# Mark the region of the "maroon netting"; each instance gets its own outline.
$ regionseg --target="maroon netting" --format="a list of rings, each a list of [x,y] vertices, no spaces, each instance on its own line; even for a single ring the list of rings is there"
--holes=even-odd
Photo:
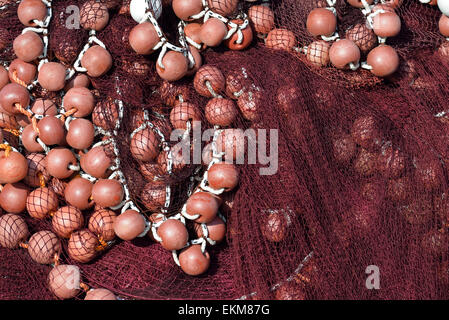
[[[59,236],[65,238],[70,238],[71,233],[76,230],[82,228],[84,224],[84,220],[82,212],[78,209],[74,207],[70,206],[66,206],[60,208],[56,211],[52,217],[52,223],[53,231]]]
[[[92,122],[111,132],[119,115],[118,99],[124,103],[124,115],[116,138],[120,161],[133,201],[152,222],[165,204],[166,185],[171,185],[171,202],[167,215],[178,213],[188,197],[187,190],[204,171],[205,165],[189,164],[169,136],[174,128],[187,128],[187,120],[199,120],[203,131],[217,125],[227,130],[219,139],[220,147],[234,144],[232,129],[268,129],[257,133],[256,139],[267,136],[267,154],[271,153],[269,142],[278,145],[278,165],[274,175],[260,175],[266,164],[239,164],[240,183],[237,190],[224,194],[220,211],[227,219],[226,240],[216,246],[208,246],[212,264],[206,274],[196,277],[188,276],[174,263],[171,253],[152,240],[151,235],[128,242],[110,236],[113,213],[99,208],[82,212],[64,203],[64,188],[69,180],[51,178],[42,166],[43,154],[28,154],[30,169],[26,182],[36,189],[42,180],[59,196],[60,208],[42,220],[32,219],[24,213],[30,234],[45,230],[53,231],[62,241],[61,263],[77,264],[82,272],[82,281],[94,288],[105,288],[125,298],[152,299],[235,299],[243,296],[249,299],[448,299],[449,285],[448,228],[449,214],[448,190],[449,120],[447,113],[448,44],[438,30],[439,9],[413,0],[404,0],[396,10],[402,22],[401,34],[386,40],[400,55],[400,70],[387,79],[376,78],[369,70],[338,70],[329,64],[329,43],[313,38],[306,29],[307,15],[313,8],[327,6],[327,1],[273,0],[274,19],[265,9],[257,8],[249,15],[258,18],[251,23],[258,33],[249,49],[238,52],[219,47],[202,51],[204,68],[196,75],[171,83],[161,80],[156,73],[157,54],[138,56],[129,45],[128,33],[137,24],[125,10],[130,2],[102,1],[110,7],[108,25],[96,34],[113,58],[113,68],[103,76],[90,79],[96,99]],[[47,286],[47,278],[51,267],[34,262],[25,250],[0,248],[0,299],[54,299]],[[68,16],[65,10],[71,1],[53,1],[49,56],[71,65],[88,39],[88,31],[83,29],[66,30],[64,24]],[[377,40],[366,26],[363,14],[342,0],[335,4],[340,38],[351,38],[363,50],[361,61],[365,61],[367,52]],[[169,7],[164,7],[161,25],[169,40],[176,40],[177,19]],[[6,22],[2,27],[17,33],[23,28],[11,8],[0,11]],[[380,290],[368,290],[366,268],[374,265],[380,269]],[[213,0],[208,5],[216,4],[227,15],[246,10],[254,3],[242,3],[234,12],[231,0]],[[18,129],[17,119],[0,112],[0,127]],[[0,238],[12,239],[5,222],[19,219],[2,214]],[[11,44],[15,36],[8,34],[7,45],[0,53],[1,60],[12,61]],[[49,93],[37,86],[32,95],[51,97],[60,106],[60,94]],[[190,238],[195,238],[195,223],[187,222]],[[168,165],[168,147],[173,151],[172,174]],[[108,143],[103,149],[113,159],[113,149]],[[270,129],[277,129],[278,137],[270,136]],[[147,116],[152,126],[143,128]],[[239,155],[238,142],[232,153]],[[5,35],[0,31],[0,48]],[[132,132],[138,141],[132,144]]]
[[[10,1],[1,1],[0,6],[5,6],[5,9],[0,11],[0,17],[2,24],[0,27],[0,61],[11,61],[16,57],[14,53],[13,46],[13,42],[16,37],[22,32],[23,26],[20,22],[17,15],[17,11],[18,3],[12,0]]]

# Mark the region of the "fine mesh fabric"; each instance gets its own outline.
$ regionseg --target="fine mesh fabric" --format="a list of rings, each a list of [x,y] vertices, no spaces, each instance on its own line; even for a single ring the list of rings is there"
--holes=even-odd
[[[271,128],[278,131],[278,171],[273,175],[260,175],[263,164],[239,164],[240,181],[237,189],[224,194],[220,211],[227,220],[226,241],[206,249],[211,254],[211,266],[205,274],[194,277],[186,275],[174,262],[171,254],[148,236],[130,241],[115,240],[110,246],[96,251],[96,258],[85,264],[70,257],[70,234],[96,233],[88,223],[96,220],[95,207],[81,213],[64,202],[65,181],[49,177],[39,165],[41,158],[35,154],[27,154],[28,161],[33,164],[27,178],[34,187],[39,187],[39,171],[59,199],[59,211],[38,221],[23,213],[30,234],[47,229],[58,235],[62,242],[61,263],[79,265],[83,282],[94,288],[106,288],[125,299],[355,299],[448,299],[449,279],[448,233],[449,209],[448,187],[449,131],[447,75],[449,52],[444,38],[438,31],[439,9],[415,0],[404,0],[396,10],[402,24],[400,35],[386,40],[400,55],[400,69],[388,79],[377,78],[367,70],[343,71],[330,66],[318,67],[297,50],[286,51],[267,47],[263,35],[255,36],[250,48],[233,52],[221,46],[201,52],[211,84],[225,80],[225,85],[213,89],[229,101],[219,105],[232,120],[224,129],[266,129],[269,144]],[[113,58],[113,68],[103,76],[90,79],[96,94],[96,105],[91,121],[107,130],[114,127],[118,114],[115,100],[122,100],[125,108],[117,139],[122,169],[134,200],[148,220],[164,206],[166,184],[172,187],[171,204],[165,215],[177,214],[187,199],[193,176],[201,176],[206,166],[185,163],[181,154],[175,152],[172,174],[167,168],[167,154],[162,148],[150,159],[138,160],[130,152],[131,134],[145,122],[144,111],[171,149],[170,135],[175,126],[183,128],[186,119],[200,120],[203,130],[214,127],[209,122],[223,120],[204,115],[211,97],[199,95],[193,76],[171,83],[161,80],[156,73],[157,54],[138,56],[129,45],[127,34],[136,23],[126,11],[127,0],[110,6],[108,25],[96,34]],[[25,250],[0,248],[0,299],[55,299],[47,287],[47,279],[51,266],[35,263]],[[328,5],[322,0],[279,0],[271,2],[276,27],[294,33],[296,48],[308,46],[315,40],[308,34],[305,21],[310,10]],[[50,25],[49,57],[71,65],[88,38],[88,31],[83,29],[66,31],[62,23],[68,1],[53,1],[54,18]],[[336,0],[339,38],[347,37],[347,30],[357,27],[352,38],[370,47],[370,35],[360,10]],[[170,41],[176,41],[176,19],[170,7],[165,5],[159,23]],[[3,28],[19,33],[22,27],[15,16],[16,9],[1,10]],[[378,266],[381,290],[368,290],[365,285],[367,266]],[[0,58],[8,62],[14,58],[11,48],[1,49]],[[145,133],[160,144],[162,138],[154,129],[147,128]],[[239,1],[236,11],[247,12],[252,3]],[[269,43],[289,43],[282,32]],[[189,234],[194,235],[194,223],[188,223]],[[79,256],[87,253],[84,248],[75,248]],[[6,43],[10,46],[15,36],[9,34]],[[149,147],[139,140],[136,149]],[[326,43],[320,43],[313,52],[319,52]],[[238,98],[232,94],[243,89],[244,93]],[[0,114],[5,123],[4,128],[12,122]],[[224,135],[221,144],[230,143]],[[185,109],[179,107],[186,103],[191,105]],[[203,150],[210,140],[202,143]],[[367,60],[364,52],[361,61]]]

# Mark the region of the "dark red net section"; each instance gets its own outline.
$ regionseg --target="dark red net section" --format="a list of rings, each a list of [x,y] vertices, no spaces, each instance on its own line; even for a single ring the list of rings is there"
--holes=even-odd
[[[0,3],[0,7],[5,5],[5,9],[1,11],[0,16],[2,23],[0,35],[0,60],[8,61],[12,60],[14,56],[13,45],[13,40],[20,34],[22,30],[22,26],[17,16],[17,10],[18,4],[14,1],[3,1]]]
[[[126,298],[151,299],[234,299],[243,297],[257,299],[448,299],[448,235],[448,119],[445,113],[447,104],[447,52],[439,47],[444,40],[437,30],[438,9],[421,4],[417,1],[405,1],[397,11],[403,24],[401,35],[388,40],[402,56],[400,70],[394,77],[383,82],[363,69],[354,72],[312,67],[300,54],[268,49],[260,42],[241,52],[232,52],[219,49],[203,52],[204,63],[216,67],[224,76],[226,87],[217,89],[217,93],[235,101],[225,114],[233,118],[231,128],[268,130],[258,132],[258,137],[267,135],[268,153],[270,140],[278,147],[277,172],[272,175],[261,175],[264,164],[239,164],[240,184],[237,191],[227,195],[221,209],[228,220],[226,242],[208,250],[211,255],[211,267],[204,276],[188,277],[174,263],[170,252],[146,238],[125,242],[117,241],[87,264],[80,264],[63,253],[63,261],[81,266],[83,281],[93,287],[102,287]],[[186,118],[201,120],[203,129],[212,128],[204,111],[210,99],[197,94],[191,77],[172,84],[161,81],[155,71],[155,56],[139,56],[133,53],[126,38],[135,23],[129,15],[119,14],[116,9],[110,10],[110,23],[98,36],[113,57],[114,65],[105,76],[90,80],[99,93],[93,119],[95,124],[109,129],[115,126],[117,99],[124,102],[125,110],[118,141],[121,163],[134,200],[148,217],[163,205],[165,183],[173,187],[171,214],[178,212],[185,201],[190,177],[198,166],[175,162],[173,175],[168,175],[163,151],[151,161],[136,160],[130,153],[131,133],[143,124],[143,110],[148,110],[151,123],[156,124],[167,141],[173,128],[172,113],[181,94],[183,100],[193,105]],[[45,283],[50,267],[34,263],[24,250],[12,250],[1,248],[0,297],[4,299],[52,298]],[[302,2],[283,0],[273,4],[277,27],[289,29],[296,35],[298,48],[313,41],[306,31],[305,22],[310,9],[323,5],[314,1]],[[71,50],[80,51],[86,39],[86,31],[75,31],[67,33],[53,20],[49,46],[54,53],[70,47],[59,47],[62,38],[70,40]],[[337,0],[337,11],[341,32],[364,21],[360,11]],[[368,266],[377,266],[380,272],[380,290],[368,290],[366,284]],[[55,230],[51,220],[41,222],[27,218],[30,234],[40,230]],[[63,196],[64,182],[54,179],[49,182],[50,189]],[[67,227],[81,220],[71,214],[61,219],[61,225]],[[86,213],[79,230],[87,227],[91,213]],[[69,2],[55,1],[56,9],[61,11]],[[239,99],[231,95],[243,88],[247,91]],[[367,42],[369,37],[363,32],[354,39]],[[73,61],[69,53],[62,53],[69,64]],[[62,246],[67,253],[68,245],[65,239]],[[278,136],[270,135],[270,129],[274,129]]]

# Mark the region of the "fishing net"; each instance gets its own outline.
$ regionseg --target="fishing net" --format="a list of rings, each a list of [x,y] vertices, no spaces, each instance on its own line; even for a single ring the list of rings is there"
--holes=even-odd
[[[39,221],[23,213],[30,235],[48,229],[59,236],[62,243],[60,262],[79,266],[83,283],[91,287],[108,289],[125,299],[448,299],[449,280],[448,233],[449,206],[448,191],[449,121],[446,108],[448,96],[447,83],[448,58],[447,43],[438,30],[439,8],[414,0],[392,1],[401,22],[401,32],[385,42],[396,50],[400,61],[399,68],[391,77],[379,78],[367,69],[341,70],[325,63],[331,42],[318,40],[308,33],[305,20],[314,8],[329,6],[327,1],[218,1],[207,1],[214,12],[233,18],[245,12],[260,20],[251,20],[255,38],[246,50],[234,51],[222,46],[201,51],[203,67],[194,75],[172,82],[161,80],[157,70],[158,53],[138,55],[129,44],[129,33],[136,24],[129,12],[129,1],[102,1],[108,6],[109,23],[95,34],[112,56],[112,68],[101,77],[89,77],[96,102],[90,119],[96,126],[114,134],[121,168],[133,201],[142,214],[152,223],[177,215],[201,180],[211,158],[213,135],[190,147],[191,155],[185,155],[171,136],[176,128],[191,137],[193,127],[200,127],[203,132],[217,125],[225,130],[218,135],[218,148],[232,158],[245,157],[238,165],[239,187],[221,195],[220,213],[226,221],[226,240],[207,248],[211,261],[207,272],[198,276],[187,275],[175,263],[171,252],[156,243],[152,232],[131,241],[114,240],[106,246],[96,237],[109,238],[96,227],[111,224],[120,214],[97,205],[81,211],[66,204],[64,193],[68,180],[51,177],[42,164],[44,156],[40,153],[25,152],[30,167],[25,182],[34,189],[44,184],[59,197],[59,209]],[[55,299],[47,284],[51,266],[38,264],[22,249],[0,248],[0,299]],[[52,1],[53,16],[49,28],[49,58],[70,67],[89,39],[89,31],[81,28],[67,31],[65,24],[68,14],[65,9],[72,1]],[[337,0],[334,6],[338,23],[337,32],[341,39],[352,39],[360,48],[362,62],[377,41],[361,10],[341,0]],[[15,57],[10,45],[23,27],[16,17],[17,3],[12,3],[1,11],[2,27],[13,31],[0,33],[1,60],[7,63]],[[164,2],[159,22],[169,42],[179,41],[178,20],[170,5]],[[0,121],[6,141],[19,149],[18,139],[10,132],[21,127],[16,118],[0,112]],[[60,95],[44,91],[37,84],[32,94],[60,103]],[[188,220],[186,226],[191,239],[198,238],[200,224]],[[380,290],[370,290],[372,269],[380,273]],[[103,152],[112,160],[116,150],[109,144],[103,144]],[[186,160],[196,152],[199,147],[199,164]],[[82,261],[95,247],[95,258],[86,263]],[[96,10],[87,16],[90,24],[96,23]],[[266,35],[274,27],[278,30]]]

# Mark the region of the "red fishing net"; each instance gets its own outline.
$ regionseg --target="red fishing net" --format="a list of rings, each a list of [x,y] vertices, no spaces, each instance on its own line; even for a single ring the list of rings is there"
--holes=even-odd
[[[25,181],[30,187],[49,186],[39,189],[38,202],[29,197],[27,204],[40,221],[23,214],[30,233],[49,229],[62,239],[61,264],[57,269],[36,263],[23,249],[0,248],[0,299],[49,299],[55,297],[47,287],[48,273],[60,270],[63,263],[78,265],[83,283],[95,288],[105,288],[126,299],[448,299],[449,280],[448,232],[449,210],[448,194],[449,120],[446,109],[448,96],[447,82],[448,60],[447,43],[438,30],[439,8],[413,0],[393,1],[401,21],[401,32],[385,42],[398,52],[400,63],[398,71],[387,78],[378,78],[369,69],[341,70],[329,65],[330,41],[318,40],[309,33],[306,24],[309,13],[315,8],[329,6],[325,0],[233,1],[207,1],[213,12],[234,18],[246,12],[251,16],[254,38],[249,48],[238,52],[222,46],[201,51],[203,67],[194,75],[170,83],[158,77],[158,53],[138,55],[129,44],[129,33],[136,23],[127,11],[128,1],[103,1],[109,8],[109,23],[96,35],[112,56],[113,66],[104,76],[90,78],[95,98],[91,122],[107,131],[114,131],[120,163],[132,200],[151,223],[161,222],[160,212],[171,218],[180,212],[210,162],[212,136],[201,143],[200,164],[187,161],[198,146],[190,146],[191,154],[186,156],[170,136],[174,130],[200,126],[203,132],[217,125],[225,129],[218,137],[218,149],[246,160],[238,164],[239,186],[221,196],[220,212],[226,221],[226,239],[215,246],[207,246],[211,265],[206,273],[196,276],[187,275],[173,261],[172,253],[154,241],[154,233],[129,241],[119,240],[111,230],[120,213],[97,206],[81,210],[64,202],[68,180],[51,178],[42,163],[44,155],[28,152],[29,172]],[[81,8],[84,2],[52,1],[53,16],[49,29],[49,56],[69,66],[73,65],[89,37],[89,31],[82,29],[66,30],[67,6],[75,4]],[[360,49],[362,62],[378,42],[362,11],[342,0],[337,0],[334,6],[338,23],[337,32],[341,39],[351,39]],[[23,28],[16,16],[17,4],[13,1],[0,14],[6,32],[0,32],[0,60],[7,62],[15,57],[10,45]],[[184,41],[178,33],[178,19],[169,4],[164,3],[160,24],[169,42]],[[2,129],[18,129],[17,119],[0,112]],[[201,237],[201,224],[188,221],[186,225],[191,239]],[[115,151],[110,143],[93,148],[107,159],[112,159]],[[88,10],[84,24],[95,25],[102,18],[97,9]],[[369,275],[376,269],[380,275],[380,289],[371,291]],[[46,210],[57,194],[60,208]],[[54,233],[36,234],[49,243]],[[5,139],[14,146],[12,133],[4,131]],[[49,96],[36,86],[36,97]],[[274,26],[278,29],[265,36]]]

